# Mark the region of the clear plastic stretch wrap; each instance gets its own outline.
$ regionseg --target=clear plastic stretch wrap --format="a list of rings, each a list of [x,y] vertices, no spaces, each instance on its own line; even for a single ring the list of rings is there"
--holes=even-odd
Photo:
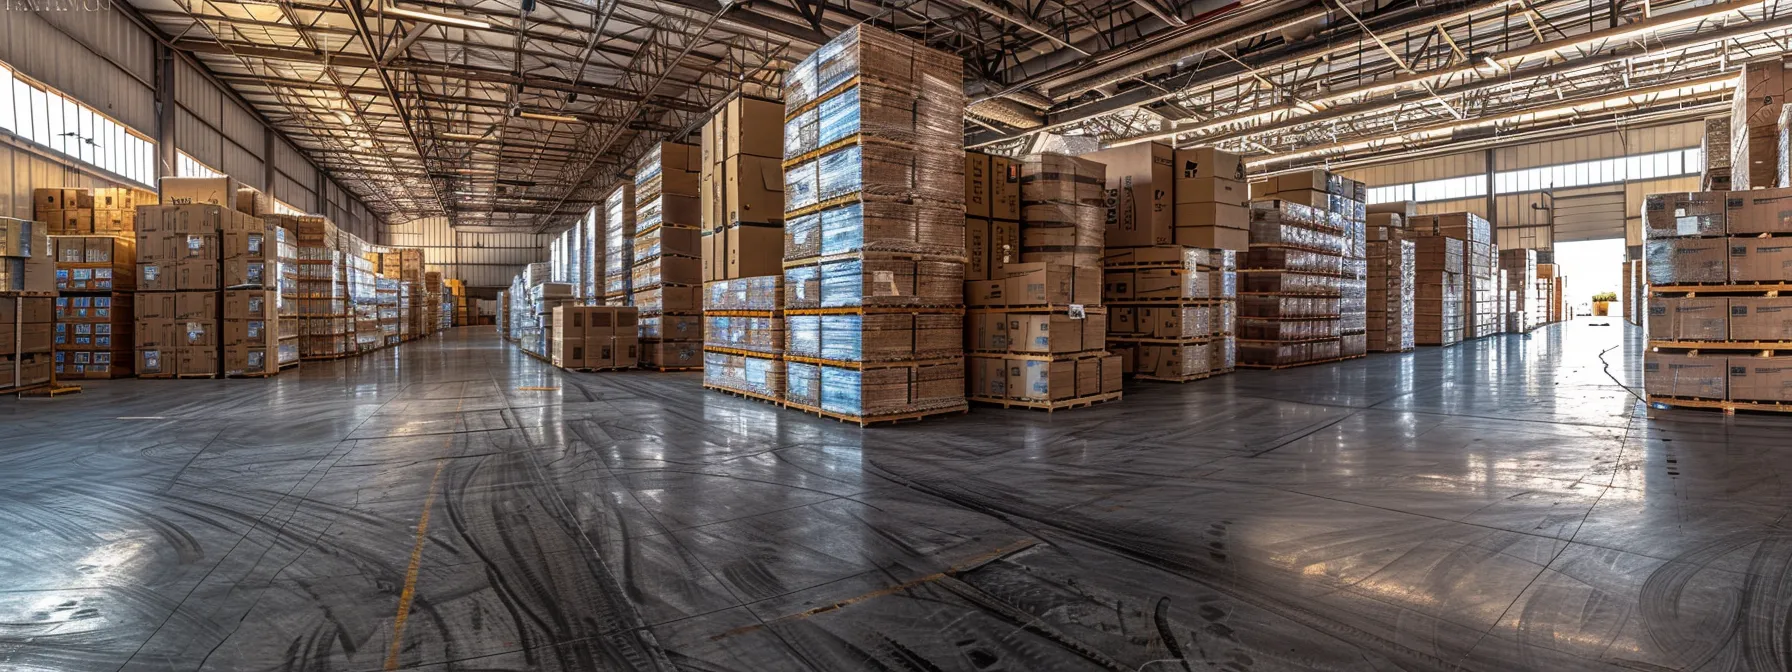
[[[661,265],[654,263],[643,263],[635,266],[630,273],[632,285],[638,295],[643,288],[652,287],[661,284]]]
[[[914,357],[914,317],[906,314],[874,314],[870,315],[823,315],[821,322],[821,358],[839,361],[871,362],[908,360]]]
[[[1310,273],[1333,275],[1345,275],[1347,260],[1335,254],[1310,251],[1305,249],[1270,247],[1253,247],[1247,252],[1244,267],[1250,269],[1280,269]]]
[[[1248,295],[1239,298],[1236,304],[1239,317],[1290,318],[1333,317],[1338,315],[1341,299],[1321,297]]]
[[[705,285],[704,309],[712,311],[781,311],[784,307],[784,276],[771,275],[713,281]]]
[[[1205,271],[1200,274],[1207,279],[1207,297],[1215,299],[1233,299],[1238,297],[1238,273],[1234,271]]]
[[[1340,214],[1298,203],[1281,200],[1257,200],[1250,203],[1252,221],[1296,226],[1338,235],[1342,239],[1346,231],[1347,218]],[[1337,248],[1341,254],[1345,248],[1341,242]],[[1257,242],[1253,226],[1252,244]]]
[[[1167,331],[1161,328],[1156,331],[1156,338],[1194,339],[1214,336],[1213,314],[1218,308],[1213,306],[1181,306],[1156,309],[1163,312],[1162,322],[1169,327]]]
[[[792,315],[785,318],[786,337],[785,346],[785,354],[791,356],[817,358],[822,357],[822,321],[820,315]]]
[[[1100,162],[1057,153],[1042,153],[1023,156],[1018,160],[1019,172],[1020,198],[1023,210],[1030,204],[1058,203],[1090,205],[1102,209],[1105,217],[1106,197],[1106,166]]]
[[[663,162],[662,157],[662,145],[655,143],[642,157],[637,163],[637,169],[634,178],[634,183],[639,191],[642,187],[661,175]]]
[[[822,220],[822,212],[787,219],[785,223],[785,260],[806,259],[820,255],[822,248],[821,224]]]
[[[780,354],[785,347],[784,318],[727,316],[707,316],[702,332],[706,345],[769,354]]]
[[[786,211],[795,211],[820,203],[855,196],[865,201],[959,204],[963,201],[963,155],[954,162],[944,153],[916,149],[913,145],[895,145],[882,142],[868,142],[840,147],[786,169],[785,177]]]
[[[637,332],[640,338],[675,340],[699,340],[705,337],[702,318],[692,315],[655,315],[639,317]]]
[[[819,265],[819,306],[825,308],[876,306],[910,306],[953,305],[962,301],[963,265],[957,262],[917,261],[909,258],[862,257],[832,260]],[[787,307],[797,308],[794,290],[797,286],[791,272],[798,268],[786,270]]]
[[[1328,296],[1338,296],[1341,291],[1340,285],[1341,279],[1336,277],[1293,272],[1272,271],[1244,272],[1241,293],[1283,293]]]
[[[812,265],[787,268],[784,275],[785,293],[785,309],[811,309],[820,307],[822,295],[820,265]]]
[[[829,412],[852,416],[874,416],[923,411],[959,405],[963,402],[965,386],[963,361],[921,366],[857,370],[826,366],[821,366],[821,408]]]
[[[704,379],[706,383],[714,386],[782,399],[786,392],[786,365],[783,361],[713,352],[707,352],[704,357]]]
[[[1236,347],[1238,360],[1270,365],[1278,365],[1334,359],[1341,356],[1341,345],[1338,339],[1311,342],[1281,343],[1248,340],[1238,343]],[[1241,340],[1250,338],[1240,335]]]
[[[1304,225],[1273,221],[1252,219],[1249,237],[1252,247],[1285,247],[1312,251],[1332,255],[1342,255],[1345,251],[1345,240],[1343,236],[1330,232],[1316,230]]]
[[[793,403],[817,408],[821,402],[820,383],[820,366],[812,364],[796,362],[786,362],[786,400]]]
[[[1237,361],[1237,342],[1235,336],[1227,335],[1215,339],[1209,343],[1210,365],[1214,370],[1229,370],[1235,368]]]

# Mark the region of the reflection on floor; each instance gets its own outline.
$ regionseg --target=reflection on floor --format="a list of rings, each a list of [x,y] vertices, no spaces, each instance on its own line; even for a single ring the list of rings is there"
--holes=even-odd
[[[0,668],[23,670],[1180,670],[1352,670],[1785,669],[1792,537],[1782,522],[1792,497],[1779,470],[1790,462],[1789,421],[1680,412],[1647,414],[1625,387],[1641,386],[1636,330],[1583,322],[1453,347],[1280,372],[1246,372],[1196,384],[1131,384],[1123,402],[1060,414],[991,410],[894,428],[864,430],[699,389],[696,374],[560,373],[498,342],[488,329],[464,329],[363,359],[313,365],[270,381],[113,381],[55,401],[0,401]]]

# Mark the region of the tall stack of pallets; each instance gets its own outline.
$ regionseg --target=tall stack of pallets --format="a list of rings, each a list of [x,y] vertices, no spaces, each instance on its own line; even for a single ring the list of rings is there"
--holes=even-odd
[[[634,179],[636,233],[628,243],[632,248],[631,287],[632,305],[640,311],[641,367],[662,371],[694,370],[702,367],[702,266],[701,249],[700,152],[698,146],[660,142],[639,161]]]
[[[1451,346],[1461,342],[1466,333],[1464,262],[1465,248],[1462,239],[1443,236],[1420,236],[1415,239],[1415,297],[1414,320],[1416,345]]]
[[[625,181],[614,188],[606,198],[603,208],[603,246],[601,292],[602,305],[625,306],[633,305],[632,282],[633,254],[636,229],[635,183]],[[512,300],[522,300],[521,296]]]
[[[1281,368],[1333,361],[1343,357],[1341,308],[1344,292],[1343,282],[1346,230],[1341,219],[1305,204],[1280,200],[1252,201],[1250,249],[1240,267],[1238,310],[1238,364],[1245,368]]]
[[[963,346],[963,288],[966,258],[962,131],[962,62],[958,57],[924,47],[907,38],[867,25],[851,28],[798,64],[785,78],[785,190],[786,402],[791,407],[861,424],[916,418],[966,410]]]
[[[704,303],[704,387],[780,404],[786,393],[784,290],[781,274],[719,280],[706,283]]]
[[[54,309],[56,298],[56,271],[53,246],[46,234],[50,227],[38,221],[0,217],[0,390],[14,393],[52,384]]]
[[[1368,297],[1367,306],[1367,349],[1371,352],[1405,352],[1415,348],[1414,320],[1416,280],[1416,244],[1406,236],[1403,215],[1393,213],[1369,214],[1367,252]]]

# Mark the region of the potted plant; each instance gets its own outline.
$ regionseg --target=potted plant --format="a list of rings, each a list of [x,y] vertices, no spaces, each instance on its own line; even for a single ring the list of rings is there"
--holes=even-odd
[[[1609,316],[1609,304],[1618,298],[1615,292],[1608,291],[1595,294],[1592,298],[1593,304],[1593,311],[1595,316]]]

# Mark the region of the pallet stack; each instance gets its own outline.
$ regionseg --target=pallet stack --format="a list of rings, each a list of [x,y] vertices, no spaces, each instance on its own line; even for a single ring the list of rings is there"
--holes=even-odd
[[[1459,271],[1463,281],[1462,310],[1464,325],[1463,340],[1481,338],[1500,332],[1502,324],[1498,303],[1497,273],[1499,254],[1494,242],[1491,224],[1484,218],[1469,212],[1446,213],[1410,217],[1406,228],[1418,237],[1437,236],[1454,238],[1463,241],[1463,266]]]
[[[379,329],[383,345],[397,345],[402,341],[401,326],[403,321],[400,297],[400,280],[382,276],[375,277],[375,287]]]
[[[377,284],[378,274],[374,263],[358,251],[344,249],[344,271],[352,315],[352,353],[362,354],[386,347],[385,332],[380,320],[380,302]]]
[[[274,237],[265,220],[235,210],[230,178],[165,178],[162,182],[163,200],[180,205],[139,206],[136,216],[137,294],[134,298],[137,376],[153,378],[267,377],[279,373],[278,270]]]
[[[1545,295],[1539,293],[1537,251],[1530,249],[1505,249],[1499,251],[1499,264],[1507,279],[1510,308],[1507,331],[1513,333],[1526,333],[1540,325],[1547,319]]]
[[[1707,191],[1726,191],[1732,189],[1732,166],[1733,156],[1731,119],[1729,115],[1705,118],[1701,143],[1705,164],[1701,177],[1702,190]]]
[[[547,359],[553,365],[563,369],[586,372],[631,369],[638,365],[640,351],[638,311],[633,307],[575,305],[577,301],[570,299],[553,304],[548,320],[552,327]],[[570,283],[565,283],[568,288],[575,287]]]
[[[56,272],[53,247],[47,235],[49,228],[44,222],[0,217],[0,390],[11,392],[23,391],[50,384],[53,380],[52,367],[54,304],[56,300]]]
[[[1404,216],[1397,213],[1377,213],[1368,215],[1367,238],[1367,350],[1371,352],[1404,352],[1413,350],[1415,345],[1416,275],[1416,243],[1408,237],[1404,224]]]
[[[54,341],[55,345],[55,373],[59,379],[106,379],[132,376],[134,361],[134,308],[132,299],[136,276],[134,238],[95,235],[91,236],[51,236],[49,242],[56,252],[56,285]]]
[[[634,239],[636,234],[635,183],[626,181],[614,188],[606,198],[603,211],[603,259],[601,267],[602,274],[601,305],[618,306],[633,306],[632,279]],[[514,301],[524,297],[513,297]]]
[[[1779,160],[1782,113],[1787,90],[1785,72],[1781,57],[1744,64],[1734,92],[1730,122],[1730,189],[1744,191],[1756,188],[1772,188],[1785,185],[1786,175]]]
[[[783,403],[786,393],[786,365],[784,360],[786,341],[783,275],[769,275],[706,282],[704,294],[704,387],[779,404]]]
[[[784,181],[786,236],[785,259],[787,406],[859,424],[917,418],[966,410],[963,346],[963,287],[966,259],[962,126],[962,60],[881,29],[863,25],[849,29],[797,65],[786,77]]]
[[[1464,260],[1465,250],[1464,241],[1458,238],[1430,235],[1415,238],[1415,305],[1414,309],[1415,343],[1419,345],[1448,347],[1461,342],[1466,332]]]
[[[701,206],[702,226],[701,255],[704,282],[781,274],[784,242],[784,184],[782,166],[784,104],[738,96],[731,98],[701,131]]]
[[[264,218],[275,238],[275,259],[278,269],[276,282],[278,287],[276,313],[279,317],[277,337],[277,363],[283,369],[299,365],[301,361],[301,326],[299,315],[298,251],[295,233],[271,218]]]
[[[1644,358],[1645,387],[1649,400],[1657,405],[1784,412],[1792,409],[1792,356],[1781,354],[1792,345],[1792,297],[1780,296],[1792,288],[1792,218],[1785,215],[1792,200],[1792,188],[1749,191],[1657,194],[1646,197],[1644,211],[1646,274],[1650,285],[1645,328],[1650,346]]]
[[[700,151],[697,146],[662,142],[647,153],[638,164],[634,180],[636,233],[629,243],[633,259],[630,282],[633,306],[640,310],[641,367],[662,371],[696,370],[702,367],[702,293]]]
[[[1253,201],[1250,250],[1239,265],[1238,366],[1254,368],[1279,368],[1333,361],[1341,358],[1343,277],[1346,232],[1341,220],[1323,211],[1288,200]]]
[[[1556,264],[1540,262],[1538,266],[1538,291],[1540,295],[1540,302],[1545,314],[1545,324],[1551,324],[1565,320],[1565,303],[1566,279],[1559,274],[1559,269]]]
[[[1641,326],[1647,311],[1647,282],[1644,270],[1644,262],[1639,259],[1626,262],[1626,293],[1623,299],[1627,306],[1626,315],[1629,322],[1634,325]]]
[[[1231,372],[1236,365],[1233,325],[1236,319],[1236,252],[1171,245],[1109,249],[1104,263],[1103,295],[1109,304],[1108,341],[1126,369],[1139,379],[1169,382],[1189,382]]]

